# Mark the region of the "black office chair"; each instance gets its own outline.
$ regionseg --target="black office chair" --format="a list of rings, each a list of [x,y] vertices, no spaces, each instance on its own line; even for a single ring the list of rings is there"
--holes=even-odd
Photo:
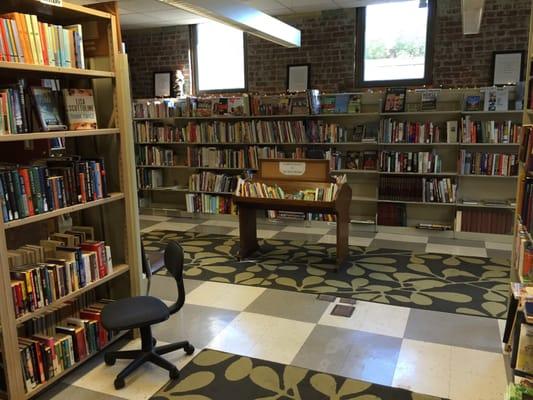
[[[108,352],[103,355],[106,365],[113,365],[117,359],[133,359],[131,363],[117,375],[114,385],[117,390],[125,387],[125,378],[146,362],[151,362],[169,371],[170,379],[178,379],[179,371],[176,366],[165,359],[161,355],[180,349],[184,349],[185,353],[189,355],[193,354],[195,349],[187,340],[181,342],[155,347],[157,341],[152,337],[151,325],[167,320],[171,314],[178,312],[183,307],[185,300],[185,291],[183,279],[183,269],[184,259],[183,250],[178,243],[172,241],[167,244],[164,254],[165,265],[176,281],[178,292],[178,297],[176,302],[168,308],[160,299],[149,296],[136,296],[115,301],[105,306],[102,312],[102,324],[105,329],[112,331],[120,331],[140,328],[142,346],[140,350]]]
[[[147,281],[146,293],[147,297],[150,293],[151,283],[152,276],[165,267],[164,258],[164,252],[154,251],[146,252],[141,238],[142,270],[146,277]]]

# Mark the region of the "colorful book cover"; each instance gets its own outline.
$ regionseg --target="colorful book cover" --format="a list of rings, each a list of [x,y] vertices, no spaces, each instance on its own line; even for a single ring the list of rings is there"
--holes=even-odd
[[[63,89],[63,96],[66,114],[70,131],[71,130],[80,130],[97,129],[97,121],[93,93],[92,89]]]
[[[56,99],[50,88],[40,87],[31,87],[30,90],[37,115],[43,131],[67,130],[67,127],[63,122],[59,113],[58,106]]]
[[[465,101],[465,111],[477,111],[481,110],[481,96],[479,95],[469,95],[471,96],[466,96]]]
[[[360,113],[361,111],[361,94],[350,94],[348,104],[348,108],[347,112],[350,113]]]

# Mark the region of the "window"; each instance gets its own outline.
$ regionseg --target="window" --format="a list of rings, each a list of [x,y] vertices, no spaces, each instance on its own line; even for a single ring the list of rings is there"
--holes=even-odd
[[[197,90],[201,92],[206,91],[217,91],[246,90],[244,47],[244,35],[242,31],[227,26],[216,22],[209,22],[196,25],[196,78]]]
[[[358,9],[358,45],[358,53],[357,78],[360,86],[372,86],[417,84],[430,83],[431,72],[430,53],[431,30],[433,10],[433,1],[408,0],[410,1],[392,2],[383,4],[371,5]]]

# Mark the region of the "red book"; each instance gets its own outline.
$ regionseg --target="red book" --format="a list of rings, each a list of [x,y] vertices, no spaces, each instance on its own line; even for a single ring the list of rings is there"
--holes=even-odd
[[[41,45],[44,63],[44,65],[50,65],[49,59],[48,56],[48,46],[45,28],[45,24],[41,22],[38,22],[39,27],[38,25],[41,41]]]
[[[36,215],[35,214],[32,198],[31,186],[30,182],[28,170],[27,168],[19,168],[18,172],[22,178],[24,183],[26,198],[26,202],[28,206],[28,211],[30,216]]]
[[[107,261],[105,249],[105,243],[102,241],[87,241],[82,243],[80,247],[86,251],[92,251],[96,252],[99,271],[99,278],[102,278],[107,275]]]
[[[55,340],[51,337],[45,335],[37,334],[32,336],[33,339],[38,341],[49,347],[51,352],[51,356],[52,366],[54,374],[58,373],[59,371],[58,362],[55,350]]]
[[[99,337],[98,340],[98,344],[100,349],[106,345],[108,341],[108,331],[104,329],[104,328],[101,322],[101,312],[98,310],[88,308],[79,312],[80,318],[82,319],[93,320],[97,322],[98,326],[98,333]]]
[[[2,36],[3,48],[3,52],[7,61],[11,61],[11,59],[8,42],[8,36],[4,26],[3,19],[0,18],[0,35]]]

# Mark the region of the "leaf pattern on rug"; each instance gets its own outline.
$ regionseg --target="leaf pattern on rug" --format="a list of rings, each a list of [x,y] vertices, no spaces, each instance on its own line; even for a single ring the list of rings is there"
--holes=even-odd
[[[181,378],[169,382],[153,396],[150,400],[219,400],[233,399],[238,392],[239,399],[265,399],[310,400],[443,400],[437,397],[415,393],[402,389],[383,386],[362,381],[314,371],[299,367],[281,364],[213,350],[205,349],[196,356],[181,372]]]
[[[334,272],[335,246],[330,244],[313,244],[298,240],[289,241],[268,239],[260,240],[261,249],[253,259],[240,261],[236,258],[239,248],[239,241],[237,237],[189,232],[163,231],[153,231],[142,236],[146,251],[162,250],[168,240],[176,240],[183,246],[187,263],[184,272],[185,278],[209,281],[273,288],[312,294],[328,294],[373,302],[447,312],[498,318],[505,317],[507,309],[510,269],[508,260],[492,258],[467,257],[444,254],[432,254],[390,249],[367,249],[359,247],[350,247],[351,253],[345,266],[338,272]]]

